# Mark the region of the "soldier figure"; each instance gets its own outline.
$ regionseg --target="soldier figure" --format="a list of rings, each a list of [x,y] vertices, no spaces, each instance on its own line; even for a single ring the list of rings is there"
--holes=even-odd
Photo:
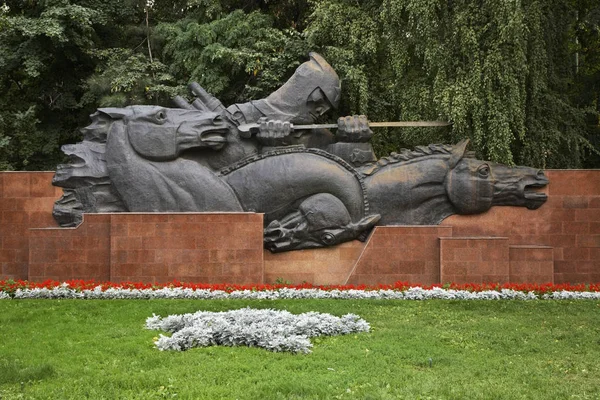
[[[267,151],[275,147],[295,145],[303,145],[309,148],[319,148],[341,157],[355,166],[377,160],[368,142],[372,135],[366,116],[351,116],[339,118],[336,135],[325,129],[301,130],[291,130],[291,124],[312,124],[331,109],[338,109],[341,89],[339,77],[330,65],[317,53],[309,53],[310,60],[299,66],[292,77],[279,89],[264,99],[224,107],[220,101],[208,93],[196,83],[189,85],[196,98],[190,105],[181,96],[173,99],[178,107],[219,113],[235,128],[250,124],[258,124],[258,132],[251,140],[249,132],[241,132],[237,129],[232,129],[232,133],[227,139],[228,144],[218,156],[205,154],[205,161],[191,155],[200,163],[206,162],[214,169],[223,167],[253,153]]]

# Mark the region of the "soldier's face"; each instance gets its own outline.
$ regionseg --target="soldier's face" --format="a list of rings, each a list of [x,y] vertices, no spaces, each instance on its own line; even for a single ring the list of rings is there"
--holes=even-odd
[[[320,88],[316,88],[309,96],[306,103],[309,115],[310,115],[313,122],[330,110],[332,106],[327,99],[324,93]]]
[[[289,96],[289,98],[279,92],[277,98],[268,98],[270,104],[276,105],[278,107],[264,108],[260,110],[268,118],[289,121],[295,124],[310,124],[315,122],[321,116],[333,108],[324,93],[320,88],[315,88],[305,99],[297,98],[300,96]]]

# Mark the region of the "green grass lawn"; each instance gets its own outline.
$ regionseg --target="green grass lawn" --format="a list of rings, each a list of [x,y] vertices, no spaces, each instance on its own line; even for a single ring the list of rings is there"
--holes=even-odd
[[[144,399],[167,398],[212,399],[399,399],[600,399],[600,301],[395,301],[299,300],[264,301],[254,300],[2,300],[0,304],[0,399],[43,398]],[[182,352],[161,352],[154,348],[153,339],[159,332],[142,329],[146,318],[154,313],[163,315],[201,310],[221,311],[245,307],[285,309],[295,313],[311,311],[327,312],[338,316],[352,312],[368,321],[373,329],[370,333],[313,339],[313,353],[306,355],[268,352],[257,348],[210,347]]]

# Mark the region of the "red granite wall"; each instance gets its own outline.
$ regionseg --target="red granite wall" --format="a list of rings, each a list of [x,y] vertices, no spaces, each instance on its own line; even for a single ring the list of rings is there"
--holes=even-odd
[[[262,214],[230,213],[145,214],[129,213],[125,214],[85,214],[83,223],[76,228],[62,228],[32,229],[30,239],[30,251],[29,280],[39,281],[46,280],[86,279],[156,283],[177,280],[190,282],[250,284],[263,282]]]
[[[73,279],[77,279],[105,281],[110,280],[110,244],[111,216],[106,214],[85,215],[84,223],[75,228],[49,228],[31,229],[29,236],[29,267],[27,279],[34,281],[43,281],[48,279],[62,281]]]
[[[265,283],[288,282],[298,284],[305,282],[321,285],[338,284],[345,283],[358,260],[365,247],[366,243],[358,241],[352,241],[330,248],[301,250],[275,254],[265,251],[264,256]]]
[[[600,282],[600,170],[551,170],[545,171],[551,183],[544,191],[548,194],[548,201],[537,210],[533,211],[518,207],[495,207],[485,214],[466,216],[455,215],[446,219],[441,225],[453,227],[453,236],[489,236],[508,237],[509,245],[529,245],[548,246],[553,248],[554,272],[554,283]]]
[[[51,214],[54,201],[62,195],[62,189],[53,187],[50,183],[55,172],[0,172],[0,277],[16,279],[27,279],[29,260],[29,228],[36,227],[56,226]]]
[[[110,279],[114,281],[137,281],[155,283],[177,280],[189,282],[250,284],[263,282],[263,240],[262,233],[263,225],[262,214],[246,213],[192,213],[188,214],[111,214],[110,250]]]
[[[374,229],[364,250],[347,280],[347,284],[391,284],[398,281],[406,281],[414,283],[431,284],[440,282],[440,268],[439,257],[440,251],[439,236],[452,236],[452,228],[448,226],[379,226]]]
[[[490,282],[505,283],[509,282],[509,251],[508,238],[498,237],[440,237],[440,282],[467,283],[485,283]]]
[[[279,278],[297,283],[304,281],[327,284],[342,283],[390,283],[397,280],[425,283],[435,283],[456,275],[447,272],[451,262],[471,263],[472,250],[453,252],[452,259],[440,248],[440,242],[447,250],[450,236],[458,243],[469,243],[469,237],[506,237],[508,245],[509,279],[516,282],[549,282],[552,276],[556,283],[600,282],[600,170],[546,171],[551,183],[545,190],[549,195],[548,202],[536,211],[515,207],[494,207],[487,214],[468,216],[452,216],[436,227],[377,227],[367,243],[353,242],[331,249],[317,249],[278,254],[262,253],[262,216],[253,214],[139,214],[88,215],[83,225],[76,229],[30,229],[56,226],[51,214],[54,201],[62,194],[62,190],[51,186],[52,172],[0,172],[0,278],[27,279],[58,279],[77,278],[145,280],[151,282],[179,279],[213,282],[273,282]],[[493,274],[477,271],[461,278],[472,282]]]
[[[510,271],[509,276],[510,282],[517,283],[554,283],[554,248],[547,246],[525,245],[514,245],[509,247],[510,257]]]

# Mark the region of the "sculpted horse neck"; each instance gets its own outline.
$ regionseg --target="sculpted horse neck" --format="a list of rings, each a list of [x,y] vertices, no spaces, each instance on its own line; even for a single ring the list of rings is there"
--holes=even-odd
[[[449,216],[455,214],[473,214],[482,213],[497,205],[524,206],[530,209],[536,209],[546,201],[546,194],[533,190],[549,184],[542,170],[525,167],[510,168],[504,165],[464,157],[468,139],[454,146],[444,145],[432,145],[418,148],[412,152],[406,151],[381,160],[377,164],[363,169],[372,212],[381,215],[380,225],[436,225]]]

